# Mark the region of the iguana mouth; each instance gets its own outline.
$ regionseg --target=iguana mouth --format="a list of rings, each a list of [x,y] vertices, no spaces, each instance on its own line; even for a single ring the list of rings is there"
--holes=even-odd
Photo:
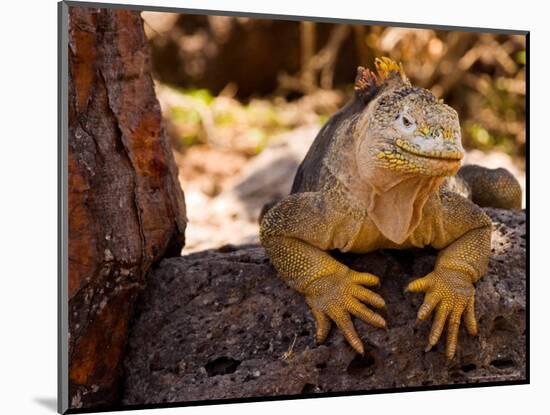
[[[438,147],[430,150],[422,149],[417,145],[401,139],[397,139],[395,142],[395,145],[406,153],[419,157],[431,159],[436,159],[446,161],[454,162],[459,161],[463,158],[464,154],[461,150],[456,149],[456,147],[452,146],[442,149],[438,145]]]

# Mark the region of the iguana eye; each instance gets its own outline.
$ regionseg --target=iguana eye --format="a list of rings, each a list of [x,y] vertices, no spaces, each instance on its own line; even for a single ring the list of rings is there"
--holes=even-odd
[[[406,131],[412,131],[415,127],[415,123],[413,119],[408,115],[403,114],[399,114],[397,122],[401,125],[399,126]]]

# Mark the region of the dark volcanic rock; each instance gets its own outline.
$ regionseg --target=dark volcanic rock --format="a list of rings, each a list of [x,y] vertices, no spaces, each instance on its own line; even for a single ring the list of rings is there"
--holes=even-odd
[[[317,345],[314,339],[314,322],[302,296],[287,287],[277,276],[260,246],[231,246],[163,261],[148,277],[148,287],[132,332],[126,362],[125,404],[155,403],[361,390],[415,386],[472,383],[526,379],[525,349],[526,306],[525,301],[525,213],[486,209],[494,220],[493,251],[489,272],[477,285],[477,312],[480,330],[478,337],[470,337],[462,327],[457,355],[450,363],[444,357],[444,342],[425,354],[430,323],[415,324],[417,310],[422,300],[421,294],[404,294],[403,289],[410,280],[432,270],[435,259],[434,251],[386,251],[363,255],[337,255],[354,269],[372,272],[380,276],[382,281],[379,291],[387,302],[386,315],[389,331],[373,328],[356,319],[356,326],[365,345],[365,356],[356,355],[335,328],[324,345]]]

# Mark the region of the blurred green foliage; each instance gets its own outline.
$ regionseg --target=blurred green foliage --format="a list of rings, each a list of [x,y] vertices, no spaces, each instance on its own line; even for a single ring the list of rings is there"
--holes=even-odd
[[[162,84],[158,88],[158,95],[163,105],[166,120],[170,126],[169,130],[177,148],[182,149],[186,147],[198,144],[207,144],[239,151],[252,155],[259,153],[268,144],[271,137],[300,125],[302,121],[296,119],[297,111],[288,108],[287,102],[274,99],[254,99],[245,103],[233,98],[221,96],[215,97],[207,89],[191,89],[173,88]],[[315,121],[320,124],[328,119],[329,114],[315,116]]]

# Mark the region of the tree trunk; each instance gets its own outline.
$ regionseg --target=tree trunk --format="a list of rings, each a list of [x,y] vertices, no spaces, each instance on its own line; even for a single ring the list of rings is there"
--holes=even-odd
[[[178,255],[184,243],[184,232],[186,223],[184,197],[177,180],[177,171],[168,141],[161,126],[161,113],[150,74],[150,57],[139,13],[125,10],[69,7],[69,18],[69,285],[69,403],[71,408],[96,407],[118,403],[121,362],[127,338],[128,325],[136,298],[145,285],[145,274],[151,265],[163,257]]]

